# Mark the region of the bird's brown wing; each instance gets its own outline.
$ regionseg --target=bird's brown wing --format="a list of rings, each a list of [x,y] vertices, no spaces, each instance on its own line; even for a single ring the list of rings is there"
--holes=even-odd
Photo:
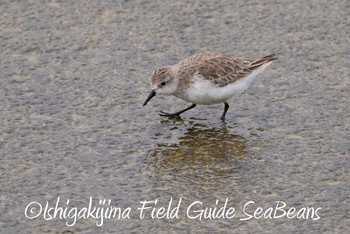
[[[247,59],[237,58],[221,53],[202,53],[193,58],[192,64],[194,64],[196,72],[202,75],[205,79],[209,80],[215,84],[220,86],[224,86],[228,84],[233,83],[249,75],[256,69],[267,63],[277,59],[274,55],[270,55],[262,58],[252,59]]]

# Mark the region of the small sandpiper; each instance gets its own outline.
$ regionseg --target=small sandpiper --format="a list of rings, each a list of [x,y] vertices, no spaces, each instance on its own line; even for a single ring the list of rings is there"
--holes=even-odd
[[[143,104],[144,107],[156,94],[172,95],[189,102],[193,104],[190,107],[172,114],[161,111],[160,116],[164,116],[174,118],[179,117],[182,113],[195,107],[197,104],[208,105],[220,103],[224,103],[224,111],[221,117],[224,121],[226,113],[229,108],[228,102],[235,94],[240,93],[247,89],[255,78],[257,74],[271,64],[276,58],[274,54],[260,58],[250,59],[237,58],[223,53],[213,52],[206,52],[193,55],[172,66],[167,66],[156,69],[152,74],[150,79],[152,90]]]

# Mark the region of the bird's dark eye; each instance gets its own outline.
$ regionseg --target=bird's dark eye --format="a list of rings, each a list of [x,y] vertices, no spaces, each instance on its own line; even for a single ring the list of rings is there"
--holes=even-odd
[[[162,83],[161,81],[161,86],[163,86],[167,83],[164,81]]]

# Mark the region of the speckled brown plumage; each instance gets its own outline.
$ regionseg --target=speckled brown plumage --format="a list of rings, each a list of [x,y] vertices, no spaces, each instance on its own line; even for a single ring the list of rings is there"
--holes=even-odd
[[[181,61],[173,67],[177,67],[178,74],[177,75],[180,79],[188,76],[192,76],[197,73],[202,75],[205,79],[209,80],[216,85],[223,86],[237,81],[245,77],[264,64],[277,59],[274,54],[262,58],[252,59],[247,59],[237,58],[227,55],[223,53],[211,52],[207,52],[196,54],[186,59]]]

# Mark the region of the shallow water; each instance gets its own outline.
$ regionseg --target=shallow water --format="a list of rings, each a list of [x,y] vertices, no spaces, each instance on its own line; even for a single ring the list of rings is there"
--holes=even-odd
[[[350,63],[350,4],[346,1],[320,1],[221,1],[217,3],[206,1],[170,2],[164,1],[73,1],[6,1],[0,4],[1,46],[0,132],[1,174],[0,217],[1,233],[86,232],[228,232],[321,232],[344,233],[349,227],[350,189],[349,178],[350,158]],[[245,93],[232,99],[225,123],[219,120],[224,105],[200,106],[183,114],[182,119],[174,121],[158,116],[159,111],[176,111],[190,105],[173,97],[155,97],[147,106],[141,107],[150,90],[148,77],[156,67],[175,63],[195,53],[204,51],[221,51],[235,56],[251,58],[276,53],[279,59],[266,69]],[[110,206],[131,209],[129,219],[105,219],[101,228],[97,226],[98,218],[79,219],[71,226],[72,218],[45,220],[43,214],[31,220],[25,216],[25,208],[34,201],[54,208],[59,196],[60,206],[67,209],[88,207],[90,196],[96,207],[102,199],[111,200]],[[318,213],[321,219],[256,218],[241,220],[248,217],[242,211],[245,204],[250,215],[260,206],[265,210],[276,205],[278,201],[286,202],[286,209],[294,207],[300,210],[304,207],[322,208]],[[228,197],[228,207],[236,207],[236,216],[230,219],[191,219],[185,212],[192,202],[201,201],[193,208],[215,207],[218,198],[218,210]],[[158,205],[167,207],[172,197],[172,210],[182,197],[177,218],[152,219],[150,210],[140,219],[140,201],[158,201]]]

